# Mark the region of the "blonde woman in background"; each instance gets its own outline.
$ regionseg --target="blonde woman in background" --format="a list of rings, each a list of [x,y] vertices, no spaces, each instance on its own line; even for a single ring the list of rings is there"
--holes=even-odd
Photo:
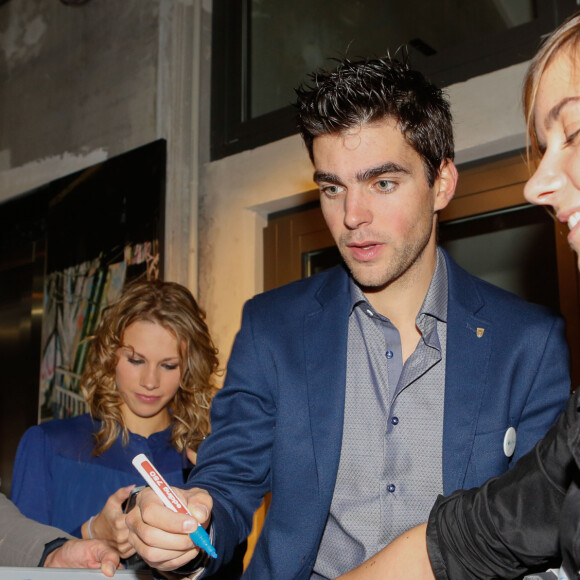
[[[205,314],[187,289],[179,284],[155,280],[127,285],[118,302],[106,309],[91,345],[81,384],[91,413],[71,419],[50,421],[28,429],[20,442],[15,462],[11,498],[25,516],[42,523],[58,527],[77,537],[103,539],[115,548],[123,559],[135,553],[128,542],[123,505],[135,485],[142,483],[130,460],[139,453],[145,453],[161,471],[171,485],[182,487],[192,466],[198,446],[209,432],[209,408],[215,389],[213,377],[218,365],[217,353],[205,322]]]

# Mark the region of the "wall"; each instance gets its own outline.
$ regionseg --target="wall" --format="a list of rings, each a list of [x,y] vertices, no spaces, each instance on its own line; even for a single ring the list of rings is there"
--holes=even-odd
[[[67,6],[56,0],[10,0],[0,8],[0,201],[157,139],[165,138],[168,142],[167,220],[173,225],[166,231],[167,269],[168,277],[197,288],[197,118],[199,42],[201,3],[191,0],[93,0],[82,6]]]
[[[211,0],[94,0],[81,7],[66,7],[57,0],[10,0],[0,8],[0,201],[158,138],[168,139],[168,172],[166,230],[166,277],[187,284],[199,297],[225,364],[238,326],[243,303],[262,289],[262,228],[269,212],[301,204],[313,188],[311,164],[298,136],[213,162],[208,162],[210,92]],[[524,65],[519,65],[448,88],[455,119],[459,163],[519,148],[524,144],[519,95]]]
[[[0,36],[2,55],[0,70],[3,79],[0,141],[1,161],[0,195],[2,199],[17,194],[56,176],[62,176],[157,138],[156,107],[159,8],[148,1],[148,10],[140,10],[138,22],[133,22],[135,0],[118,3],[104,0],[79,7],[68,7],[57,1],[27,0],[13,0],[2,6],[0,13]]]

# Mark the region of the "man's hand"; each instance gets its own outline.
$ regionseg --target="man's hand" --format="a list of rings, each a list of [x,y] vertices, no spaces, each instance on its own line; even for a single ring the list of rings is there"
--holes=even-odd
[[[198,524],[206,527],[210,520],[211,511],[213,504],[211,497],[206,491],[196,488],[189,490],[173,489],[193,516],[176,513],[166,507],[150,488],[138,493],[136,505],[129,513],[126,518],[126,522],[129,529],[129,541],[142,558],[152,567],[163,571],[174,570],[188,563],[198,555],[200,549],[194,545],[188,534],[197,529]]]
[[[125,521],[125,516],[122,505],[124,501],[128,498],[131,491],[135,486],[131,485],[119,489],[109,497],[106,503],[100,512],[93,519],[91,523],[91,530],[93,538],[104,540],[117,550],[122,558],[127,558],[134,554],[135,550],[128,541],[128,537],[129,533]],[[89,539],[88,528],[88,521],[82,526],[82,534],[85,539]]]
[[[112,577],[119,566],[120,559],[118,553],[104,542],[99,540],[69,540],[63,545],[49,553],[44,562],[44,567],[65,568],[85,568],[96,569],[100,568],[105,576]]]

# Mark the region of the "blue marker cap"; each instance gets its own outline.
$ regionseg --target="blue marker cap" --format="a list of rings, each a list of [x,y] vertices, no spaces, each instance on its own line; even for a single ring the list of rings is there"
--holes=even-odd
[[[203,526],[199,525],[197,529],[189,534],[190,538],[191,538],[195,545],[207,552],[213,559],[217,558],[217,553],[208,535]]]

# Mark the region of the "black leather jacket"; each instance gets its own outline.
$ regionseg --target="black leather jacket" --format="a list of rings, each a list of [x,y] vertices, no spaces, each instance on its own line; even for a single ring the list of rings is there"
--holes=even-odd
[[[437,580],[454,580],[502,578],[509,579],[519,578],[530,572],[544,570],[550,567],[559,568],[563,559],[566,572],[570,578],[580,578],[580,432],[580,390],[570,397],[566,409],[543,439],[506,474],[489,480],[482,487],[455,493],[446,498],[439,497],[430,514],[427,531],[427,542],[430,559]]]

